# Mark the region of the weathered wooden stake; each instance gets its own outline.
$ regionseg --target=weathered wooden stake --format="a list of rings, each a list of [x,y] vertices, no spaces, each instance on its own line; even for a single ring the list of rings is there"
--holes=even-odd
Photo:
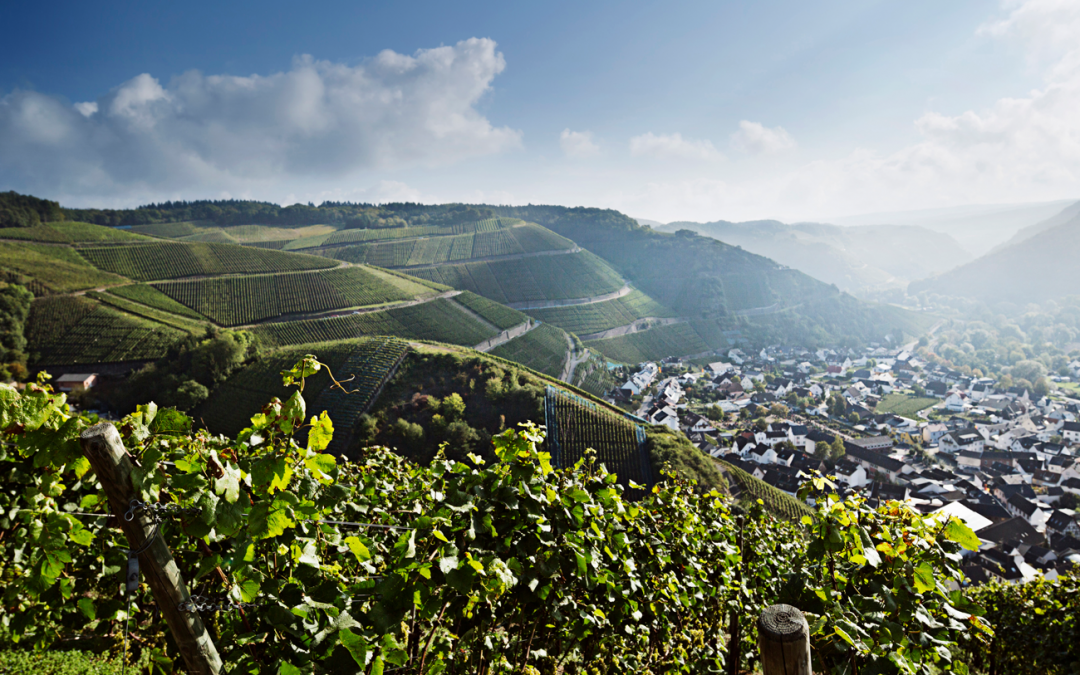
[[[809,626],[802,612],[796,608],[785,604],[779,604],[768,607],[758,619],[759,644],[763,675],[812,675],[809,635]]]
[[[197,612],[180,612],[179,605],[189,599],[189,594],[179,570],[165,542],[159,535],[138,558],[145,578],[177,644],[189,672],[198,675],[218,675],[223,669],[220,657]],[[152,532],[153,524],[141,516],[130,521],[124,518],[132,498],[138,498],[131,481],[132,463],[117,431],[111,423],[102,422],[82,431],[79,444],[108,497],[111,509],[116,516],[132,550],[141,550]]]

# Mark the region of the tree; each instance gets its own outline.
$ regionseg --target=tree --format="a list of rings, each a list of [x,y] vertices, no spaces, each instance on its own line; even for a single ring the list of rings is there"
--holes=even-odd
[[[828,414],[834,417],[839,417],[843,415],[847,408],[847,404],[843,396],[837,392],[833,392],[828,399],[827,408]]]
[[[789,407],[777,402],[772,404],[769,409],[769,414],[775,417],[784,418],[788,417],[790,413]]]
[[[452,422],[462,418],[465,411],[465,403],[459,394],[455,392],[445,397],[442,401],[440,407],[441,414],[448,420]]]
[[[1033,393],[1040,398],[1046,396],[1051,392],[1053,385],[1047,377],[1044,376],[1037,379],[1033,384]]]
[[[833,461],[838,461],[844,457],[846,453],[843,439],[837,434],[829,447],[829,459]]]

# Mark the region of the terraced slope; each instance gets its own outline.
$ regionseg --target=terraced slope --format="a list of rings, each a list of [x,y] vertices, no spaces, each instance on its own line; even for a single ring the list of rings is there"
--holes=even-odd
[[[204,275],[249,274],[332,268],[338,264],[323,258],[226,244],[155,242],[128,246],[90,247],[80,249],[80,254],[101,270],[140,281],[162,280]]]
[[[132,315],[83,297],[67,296],[52,296],[37,299],[32,303],[27,335],[32,362],[38,365],[57,365],[113,363],[156,359],[162,357],[171,345],[184,336],[184,332],[163,324]]]
[[[250,329],[268,346],[282,346],[315,342],[333,341],[364,336],[385,336],[390,335],[411,339],[429,340],[467,346],[476,345],[498,333],[479,321],[447,299],[439,298],[428,302],[380,311],[357,313],[341,317],[263,324]]]
[[[566,333],[555,327],[547,324],[541,324],[529,332],[491,350],[491,354],[520,363],[537,371],[556,378],[560,376],[568,355],[568,345]]]
[[[250,419],[274,396],[281,398],[291,395],[292,390],[281,385],[281,371],[290,368],[306,354],[312,353],[329,366],[333,376],[343,384],[348,393],[333,387],[329,374],[325,370],[305,382],[305,394],[312,411],[327,411],[335,427],[335,450],[341,450],[347,442],[348,431],[372,402],[385,380],[408,351],[408,343],[394,338],[378,337],[289,347],[264,356],[254,363],[238,371],[216,389],[210,398],[196,410],[195,418],[200,420],[213,432],[233,435],[250,424]]]
[[[183,305],[204,315],[223,326],[235,326],[253,323],[288,314],[311,313],[412,300],[415,296],[359,266],[319,272],[303,272],[282,274],[208,278],[191,281],[177,281],[154,284],[155,288]],[[426,295],[432,295],[436,292],[428,289]]]
[[[722,345],[708,343],[691,323],[685,322],[670,325],[655,327],[648,330],[611,338],[584,342],[589,349],[601,352],[611,360],[626,363],[638,363],[657,360],[674,355],[683,356],[697,354],[716,348]]]
[[[514,304],[525,310],[528,303],[583,298],[614,292],[623,287],[623,281],[619,274],[595,255],[583,251],[564,255],[536,256],[500,261],[468,263],[410,270],[410,274],[463,290],[468,290],[504,304]]]
[[[627,325],[646,317],[656,317],[660,318],[676,316],[675,312],[657,302],[640,291],[635,290],[626,296],[602,302],[579,305],[529,310],[529,314],[535,318],[555,325],[568,331],[583,336]]]
[[[639,499],[654,482],[652,463],[646,448],[646,435],[644,427],[625,416],[617,415],[580,396],[549,386],[545,399],[545,422],[548,433],[546,443],[554,464],[559,467],[570,467],[586,455],[587,450],[596,451],[596,460],[618,475],[620,484],[629,485],[631,481],[646,489],[629,488],[627,497]]]
[[[454,301],[464,306],[499,328],[505,330],[521,324],[528,320],[528,315],[467,291],[453,297]]]
[[[523,226],[469,234],[442,236],[313,249],[309,252],[353,263],[367,263],[390,268],[414,267],[480,258],[573,249],[573,242],[536,225]],[[341,243],[350,230],[330,236],[327,241]]]

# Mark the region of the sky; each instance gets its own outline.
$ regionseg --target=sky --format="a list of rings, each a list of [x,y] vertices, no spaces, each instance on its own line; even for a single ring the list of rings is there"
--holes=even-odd
[[[941,0],[606,2],[228,2],[17,3],[5,9],[5,24],[19,27],[0,42],[0,188],[55,199],[68,206],[126,207],[163,200],[241,198],[287,203],[416,201],[596,206],[655,220],[811,220],[859,213],[1080,198],[1080,3],[1075,0]]]

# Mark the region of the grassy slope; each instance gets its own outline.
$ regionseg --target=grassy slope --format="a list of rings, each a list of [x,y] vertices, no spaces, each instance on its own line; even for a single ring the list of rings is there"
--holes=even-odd
[[[604,302],[572,306],[529,310],[529,314],[540,320],[547,322],[579,335],[586,335],[603,331],[629,324],[638,319],[649,317],[674,317],[675,313],[638,290],[634,290],[628,295]]]
[[[802,273],[776,264],[771,260],[709,238],[691,234],[663,234],[641,226],[619,212],[592,209],[539,206],[496,208],[500,214],[534,221],[570,238],[603,258],[642,291],[683,316],[698,318],[706,314],[726,329],[741,330],[746,336],[767,340],[809,344],[835,343],[879,339],[887,332],[898,328],[915,335],[920,329],[911,313],[864,303]],[[788,309],[784,314],[746,317],[736,313],[757,308]]]
[[[689,322],[657,327],[644,331],[616,337],[586,342],[586,346],[602,353],[610,359],[617,362],[630,363],[659,360],[667,356],[683,356],[701,353],[720,346],[708,343],[694,328]]]
[[[117,285],[124,281],[121,277],[96,269],[85,260],[72,248],[66,246],[29,243],[0,242],[0,266],[35,279],[54,292],[67,292],[83,290],[89,288]]]
[[[491,353],[497,356],[521,363],[533,369],[557,378],[561,373],[567,357],[568,345],[565,333],[556,327],[543,324],[525,334],[492,349]]]

